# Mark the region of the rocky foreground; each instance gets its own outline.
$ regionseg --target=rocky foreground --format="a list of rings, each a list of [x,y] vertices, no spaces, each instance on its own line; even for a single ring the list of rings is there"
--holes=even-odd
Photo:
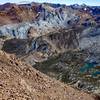
[[[19,100],[95,100],[95,98],[90,94],[85,93],[81,91],[76,90],[72,88],[71,87],[61,83],[60,82],[50,78],[40,72],[36,70],[31,66],[24,63],[16,59],[13,55],[9,55],[2,51],[0,51],[0,100]]]

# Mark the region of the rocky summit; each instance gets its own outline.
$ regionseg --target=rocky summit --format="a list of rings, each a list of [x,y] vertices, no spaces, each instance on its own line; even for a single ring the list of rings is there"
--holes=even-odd
[[[7,3],[0,6],[0,100],[41,100],[100,100],[100,6],[88,6],[84,4],[80,5],[76,4],[68,6],[63,4],[41,3],[34,2],[27,4],[23,4]]]

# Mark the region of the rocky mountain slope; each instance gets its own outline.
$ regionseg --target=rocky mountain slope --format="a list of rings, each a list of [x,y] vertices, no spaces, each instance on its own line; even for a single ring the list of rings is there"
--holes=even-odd
[[[52,7],[52,5],[47,4],[43,4],[34,3],[30,4],[22,5],[11,4],[7,4],[0,6],[1,20],[0,18],[1,22],[0,32],[2,36],[10,36],[10,38],[19,38],[23,39],[27,38],[28,34],[31,28],[32,33],[34,33],[35,34],[31,34],[31,37],[39,36],[44,35],[53,31],[60,30],[58,29],[64,28],[68,28],[73,26],[77,24],[78,25],[85,24],[89,25],[96,24],[96,22],[92,15],[88,13],[89,12],[82,10],[84,11],[77,10],[70,7],[64,6],[66,5],[61,5],[55,8],[56,7]],[[21,21],[18,21],[19,20]],[[12,25],[13,24],[15,25]],[[3,25],[5,26],[2,26]]]
[[[34,2],[30,4],[10,4],[10,3],[4,4],[4,5],[0,5],[0,49],[10,54],[14,54],[16,56],[17,59],[19,59],[25,62],[25,63],[23,66],[27,67],[27,64],[29,64],[44,73],[52,77],[60,80],[66,83],[72,83],[72,85],[74,85],[82,90],[91,91],[93,93],[96,91],[96,93],[100,94],[100,85],[99,84],[100,83],[100,7],[92,7],[86,5],[75,5],[66,6],[66,5],[60,5],[61,4],[35,3]],[[22,79],[22,83],[25,84],[26,88],[25,87],[22,87],[26,89],[28,87],[28,89],[32,88],[32,93],[36,93],[35,90],[33,88],[35,85],[33,85],[31,83],[28,83],[28,81],[32,81],[33,84],[33,81],[32,80],[30,80],[31,77],[29,77],[27,76],[29,79],[26,80],[26,77],[23,76],[23,75],[21,77]],[[88,63],[91,63],[91,60],[93,63],[97,63],[97,67],[96,68],[90,69],[87,71],[83,73],[80,72],[80,68],[83,67],[84,65]],[[56,98],[58,100],[61,98],[61,100],[64,100],[66,98],[69,99],[69,98],[66,97],[61,97],[62,94],[61,95],[59,95],[62,92],[64,94],[64,92],[62,92],[64,90],[60,89],[60,86],[59,86],[59,91],[61,90],[62,91],[54,95],[58,95],[60,96]],[[49,94],[49,92],[46,92],[46,95],[40,92],[40,97],[43,97],[44,98],[44,95],[46,97],[46,100],[47,100],[47,98],[53,88],[55,89],[57,89],[56,87],[54,88],[54,84]],[[24,68],[22,69],[20,72],[22,71],[22,74],[24,73],[24,74],[32,75],[30,71],[25,73],[22,70],[24,70]],[[95,73],[95,70],[98,73],[96,77],[92,77],[92,74],[91,73]],[[13,66],[13,61],[11,60],[11,65],[8,64],[8,62],[7,62],[7,66]],[[14,77],[17,77],[17,74],[20,79],[20,75],[16,72],[16,75],[15,76],[12,76],[14,78]],[[53,97],[54,92],[52,92],[51,97],[54,99],[55,97]],[[1,58],[1,64],[0,67],[4,65],[2,65],[3,62]],[[78,85],[76,86],[76,84],[80,84],[80,82],[85,84]],[[20,81],[18,81],[18,84],[15,85],[21,84]],[[41,82],[41,80],[40,81],[37,78],[36,81],[38,81]],[[38,97],[35,95],[37,100],[39,97]],[[24,81],[24,83],[23,83],[23,78],[25,79]],[[42,85],[47,83],[44,82]],[[40,76],[42,76],[42,74],[39,72],[41,75]],[[16,66],[15,69],[18,65],[15,65]],[[70,72],[70,76],[68,72]],[[39,83],[35,83],[40,85]],[[6,63],[5,60],[4,63]],[[44,77],[45,78],[45,75],[42,78]],[[50,87],[52,82],[50,84]],[[49,91],[49,89],[46,90]],[[12,71],[11,73],[13,73]],[[27,81],[26,83],[25,81]],[[28,86],[26,86],[28,84]],[[41,89],[41,91],[43,90]],[[28,90],[29,92],[30,90]],[[73,100],[73,98],[72,99]]]
[[[13,100],[47,100],[81,100],[95,100],[92,95],[87,94],[83,92],[81,92],[63,84],[55,80],[48,77],[40,72],[36,70],[32,67],[29,65],[27,65],[19,60],[16,59],[13,55],[9,55],[2,51],[0,51],[0,99],[3,100],[5,99],[6,100],[8,99]]]
[[[99,24],[99,17],[100,13],[99,12],[100,8],[98,7],[89,7],[85,5],[80,6],[78,5],[74,5],[70,6],[62,5],[51,4],[45,3],[41,4],[37,3],[25,4],[19,4],[21,5],[6,3],[8,4],[0,5],[0,11],[1,15],[0,24],[1,24],[0,29],[0,37],[4,37],[8,39],[14,39],[12,38],[23,39],[29,39],[36,38],[34,39],[32,41],[31,46],[36,45],[37,40],[39,40],[37,38],[51,36],[48,34],[52,34],[51,38],[49,41],[48,37],[45,41],[50,44],[56,43],[55,42],[59,44],[60,42],[57,41],[62,41],[62,38],[64,38],[60,33],[64,33],[64,37],[68,32],[69,36],[68,41],[67,38],[64,39],[65,43],[63,42],[61,42],[61,44],[64,44],[63,47],[60,46],[62,45],[58,45],[62,48],[64,47],[65,48],[75,48],[86,49],[92,46],[94,46],[94,44],[99,46],[98,42],[99,40],[99,29],[100,31]],[[69,41],[73,41],[72,44],[67,44],[66,42]],[[75,42],[74,46],[72,46],[73,44],[73,42]],[[54,38],[55,39],[51,40],[53,36]],[[59,32],[59,35],[57,36],[55,35],[58,34]],[[34,47],[29,47],[32,48],[36,48]],[[97,17],[98,21],[96,19]],[[68,37],[67,34],[66,37]]]

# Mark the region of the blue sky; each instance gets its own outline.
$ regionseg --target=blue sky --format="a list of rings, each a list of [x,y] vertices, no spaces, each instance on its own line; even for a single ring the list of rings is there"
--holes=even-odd
[[[0,0],[0,4],[6,3],[8,2],[17,3],[21,3],[26,2],[26,3],[35,1],[33,2],[46,2],[55,3],[68,4],[66,5],[73,4],[77,4],[75,3],[79,4],[83,4],[84,3],[88,5],[93,5],[100,6],[100,0]]]

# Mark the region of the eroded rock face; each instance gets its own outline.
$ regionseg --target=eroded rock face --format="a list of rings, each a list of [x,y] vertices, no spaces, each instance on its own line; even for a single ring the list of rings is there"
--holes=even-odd
[[[98,58],[95,58],[98,59],[100,58],[97,56],[97,52],[98,54],[100,49],[99,43],[100,39],[99,38],[99,27],[97,28],[98,27],[90,28],[82,28],[78,27],[80,28],[75,28],[67,30],[59,30],[59,32],[51,32],[48,34],[41,36],[37,36],[33,38],[31,36],[31,38],[29,37],[25,39],[10,39],[6,40],[3,44],[4,44],[2,49],[6,51],[7,52],[11,53],[15,53],[17,55],[21,55],[19,56],[26,55],[31,52],[40,52],[44,55],[48,55],[45,57],[47,58],[52,55],[59,53],[65,52],[69,50],[85,50],[89,52],[89,53],[93,53],[92,57],[93,56]]]
[[[39,36],[44,35],[51,32],[56,31],[60,29],[67,28],[74,26],[77,24],[79,25],[80,24],[85,21],[86,18],[91,19],[94,21],[94,19],[92,19],[92,17],[89,13],[85,12],[84,13],[79,10],[71,9],[73,8],[69,7],[63,5],[59,6],[56,8],[51,5],[47,4],[41,4],[35,3],[37,4],[31,3],[33,4],[25,5],[7,4],[0,6],[0,18],[1,18],[0,36],[7,36],[11,38],[15,38],[26,39],[29,31],[30,31],[30,28],[33,28],[33,30],[31,31],[34,35],[30,35],[34,37],[37,36]],[[36,34],[35,34],[32,32],[36,32]],[[19,19],[20,21],[17,20]],[[3,20],[4,19],[6,20]]]
[[[3,49],[4,50],[7,52],[17,53],[18,56],[18,52],[22,52],[19,54],[24,54],[22,53],[26,54],[30,52],[42,52],[46,53],[50,56],[51,54],[56,53],[65,52],[67,50],[78,49],[79,45],[79,41],[78,36],[82,31],[84,29],[72,29],[68,30],[59,30],[59,32],[53,32],[46,35],[45,35],[38,37],[23,39],[9,39],[4,42]]]
[[[0,36],[6,36],[11,38],[15,38],[26,39],[29,31],[31,27],[32,28],[35,29],[33,30],[32,33],[35,30],[35,31],[38,37],[39,36],[44,35],[48,33],[53,31],[58,30],[61,28],[65,28],[65,27],[67,28],[68,27],[67,22],[67,21],[72,19],[76,16],[72,14],[73,15],[67,16],[67,11],[63,16],[62,14],[63,18],[61,19],[59,18],[57,14],[53,14],[49,12],[48,13],[49,15],[47,16],[50,16],[45,19],[47,20],[40,19],[43,17],[40,17],[38,21],[35,21],[31,23],[30,22],[18,24],[11,25],[13,24],[9,25],[5,25],[0,27]],[[33,33],[34,35],[33,38],[34,36],[35,38],[35,34]],[[58,15],[61,16],[61,14]]]
[[[79,8],[74,7],[74,4],[73,6],[57,5],[44,4],[32,3],[33,4],[24,5],[8,4],[2,5],[0,9],[1,14],[2,18],[9,19],[9,20],[11,23],[6,22],[6,24],[2,24],[1,22],[0,31],[0,35],[1,37],[5,37],[8,39],[14,39],[12,38],[21,39],[26,39],[37,38],[41,36],[47,37],[46,41],[51,45],[54,47],[54,46],[58,49],[62,49],[63,52],[66,49],[75,49],[79,48],[81,49],[94,48],[91,50],[95,49],[94,44],[97,45],[98,49],[97,47],[96,50],[99,51],[99,30],[100,32],[99,25],[97,29],[95,24],[97,23],[93,17],[90,13],[91,8],[86,6],[76,6]],[[89,23],[91,22],[94,26],[94,28],[90,28],[93,26],[89,25],[90,26],[85,26],[82,24],[85,23]],[[15,22],[15,20],[17,21],[16,17],[19,17],[21,21],[14,24]],[[69,29],[69,27],[72,31],[71,32],[68,30],[70,32],[64,32],[66,31],[62,29]],[[84,26],[86,28],[82,30],[80,29],[82,28],[77,28],[78,26],[82,27]],[[10,13],[8,13],[12,11],[13,15],[10,15]],[[82,8],[87,8],[87,11],[86,11]],[[78,29],[76,30],[74,30],[74,26],[75,27]],[[26,19],[25,20],[23,16],[25,16]],[[12,17],[15,19],[14,21],[13,19],[12,21]],[[63,30],[59,32],[58,32],[59,30]],[[7,17],[9,18],[5,18],[5,16]],[[98,15],[99,14],[95,15],[98,16]],[[31,17],[33,16],[34,18]],[[79,30],[80,32],[77,31]],[[47,35],[50,34],[52,35]],[[28,16],[30,17],[27,17]],[[69,35],[66,35],[67,34]],[[44,36],[45,35],[47,36]],[[34,45],[34,42],[33,43]]]
[[[26,24],[22,23],[24,24],[19,24],[18,26],[17,24],[11,25],[13,24],[9,25],[5,25],[0,27],[0,36],[4,36],[11,39],[11,38],[15,38],[26,39],[27,37],[28,29],[30,28],[29,24]]]

